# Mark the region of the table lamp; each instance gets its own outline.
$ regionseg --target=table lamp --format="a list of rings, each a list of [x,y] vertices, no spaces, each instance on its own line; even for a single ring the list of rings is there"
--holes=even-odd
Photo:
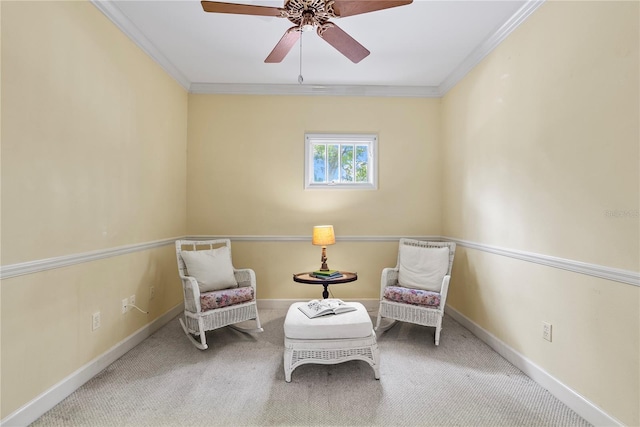
[[[312,244],[318,246],[322,246],[321,265],[320,271],[328,271],[329,269],[326,262],[327,261],[326,252],[326,246],[329,245],[335,244],[335,237],[334,230],[332,225],[323,225],[319,226],[314,226],[313,230],[312,239]]]

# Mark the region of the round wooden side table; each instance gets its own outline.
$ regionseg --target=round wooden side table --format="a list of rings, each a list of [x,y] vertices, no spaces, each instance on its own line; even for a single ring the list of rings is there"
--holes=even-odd
[[[322,295],[324,299],[327,299],[329,295],[328,290],[328,285],[348,283],[353,282],[357,280],[357,273],[352,272],[340,271],[342,276],[335,278],[319,278],[312,275],[312,272],[299,273],[293,275],[293,279],[295,282],[313,285],[322,285],[324,288]]]

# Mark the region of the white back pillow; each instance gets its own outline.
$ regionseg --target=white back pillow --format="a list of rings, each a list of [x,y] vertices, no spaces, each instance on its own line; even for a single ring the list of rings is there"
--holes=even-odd
[[[429,248],[406,245],[402,244],[400,248],[400,260],[398,282],[401,287],[427,290],[436,292],[440,292],[443,280],[448,271],[449,261],[449,247],[437,248]]]
[[[181,254],[187,268],[188,275],[194,277],[197,281],[201,292],[206,292],[237,287],[238,285],[233,272],[233,267],[231,262],[230,249],[226,246],[210,250],[182,251]]]

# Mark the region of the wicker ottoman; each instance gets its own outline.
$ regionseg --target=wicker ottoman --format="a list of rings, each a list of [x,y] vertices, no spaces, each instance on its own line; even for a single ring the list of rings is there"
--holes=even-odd
[[[371,320],[363,304],[351,302],[346,304],[356,307],[356,311],[349,312],[336,315],[328,315],[310,319],[297,308],[306,303],[300,302],[291,305],[287,313],[284,324],[284,369],[286,382],[290,382],[292,371],[302,364],[335,364],[353,360],[363,360],[371,365],[376,379],[380,379],[379,366],[379,352],[376,339]]]

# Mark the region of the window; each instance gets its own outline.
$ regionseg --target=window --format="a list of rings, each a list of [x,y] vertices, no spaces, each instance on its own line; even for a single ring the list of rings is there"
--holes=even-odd
[[[377,189],[377,164],[376,160],[377,142],[377,136],[372,134],[305,134],[305,189],[316,188],[342,188]]]

